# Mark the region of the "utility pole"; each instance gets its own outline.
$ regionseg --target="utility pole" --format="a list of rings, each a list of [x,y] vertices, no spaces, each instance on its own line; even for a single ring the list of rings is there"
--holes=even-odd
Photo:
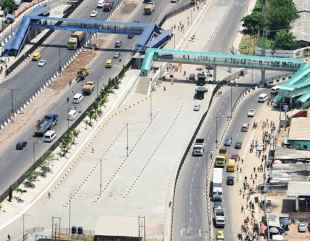
[[[23,214],[22,217],[22,241],[25,241],[25,214]]]
[[[100,170],[98,171],[100,171],[99,175],[100,173],[99,177],[100,175],[99,179],[100,178],[99,182],[100,196],[102,193],[102,185],[103,187],[102,182],[102,159],[100,159],[100,164],[99,162],[100,166]]]
[[[152,87],[151,85],[150,96],[150,120],[152,123],[153,115],[153,110],[152,95]]]
[[[126,155],[128,159],[129,153],[129,125],[127,122],[126,127]]]

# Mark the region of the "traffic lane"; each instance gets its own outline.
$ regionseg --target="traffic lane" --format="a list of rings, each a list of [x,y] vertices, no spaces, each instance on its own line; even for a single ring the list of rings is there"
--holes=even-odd
[[[216,139],[216,115],[228,116],[229,112],[229,108],[227,108],[230,102],[230,88],[224,87],[222,90],[223,94],[220,96],[214,97],[214,101],[202,126],[197,137],[205,138],[206,143],[205,154],[203,158],[204,162],[197,162],[195,157],[191,157],[192,147],[190,150],[183,166],[182,167],[179,178],[177,183],[174,204],[175,206],[174,211],[173,240],[184,240],[187,238],[180,235],[185,232],[188,225],[188,220],[193,217],[195,221],[195,230],[190,230],[192,236],[199,239],[203,239],[203,237],[208,235],[208,231],[207,228],[210,221],[208,217],[206,205],[207,205],[206,201],[202,197],[203,193],[205,198],[209,198],[205,196],[206,186],[201,184],[206,182],[208,175],[208,171],[196,171],[197,169],[202,170],[207,170],[209,163],[208,157],[210,152],[214,152],[216,148],[215,138]],[[218,138],[222,135],[225,125],[227,122],[227,118],[220,118],[217,120]],[[233,101],[236,101],[237,97],[245,88],[233,88]],[[191,184],[193,175],[201,182],[195,185],[195,189]],[[198,195],[196,194],[199,193],[199,198],[189,199],[188,197],[189,193],[193,197]],[[194,162],[198,166],[194,167]],[[191,210],[187,209],[191,206]]]
[[[4,191],[21,175],[33,164],[34,157],[38,158],[45,153],[52,144],[42,142],[42,138],[33,138],[33,134],[35,129],[33,125],[33,128],[29,128],[25,130],[17,137],[15,141],[4,150],[0,158],[0,194]],[[49,109],[48,113],[55,113],[59,115],[59,122],[54,128],[59,138],[68,128],[67,111],[73,107],[72,100],[75,93],[81,92],[84,81],[71,86],[71,88],[66,87],[66,92],[53,107]],[[110,69],[105,69],[105,75],[100,76],[101,80],[97,82],[101,88],[107,83],[109,79],[117,75],[121,69],[123,62],[112,65],[114,67]],[[90,96],[86,96],[83,100],[76,108],[82,112],[85,111],[89,105],[93,102],[96,97],[96,88]],[[15,142],[25,140],[29,143],[23,151],[15,151]],[[105,59],[112,58],[113,56],[113,52],[106,52]],[[69,97],[69,104],[67,101],[67,97]],[[103,63],[100,67],[103,68]],[[74,122],[70,122],[71,125]]]
[[[254,121],[248,118],[245,110],[247,110],[250,108],[256,108],[260,106],[257,102],[257,93],[255,96],[251,96],[242,101],[235,115],[233,122],[232,122],[228,131],[226,137],[234,136],[239,134],[242,123],[246,122],[250,122]],[[228,175],[232,175],[225,172],[224,177],[223,190],[223,194],[224,200],[223,204],[226,214],[226,224],[224,230],[226,238],[227,237],[232,237],[233,235],[232,229],[233,230],[235,226],[231,223],[230,219],[236,210],[235,211],[235,207],[232,206],[232,202],[230,198],[232,195],[233,191],[230,187],[226,185],[226,179]],[[233,149],[235,148],[231,147],[227,149],[230,156],[230,154],[235,154],[239,152],[239,150],[235,150]],[[239,137],[242,142],[244,138],[244,134]],[[238,238],[234,237],[233,240]]]
[[[11,110],[11,92],[7,90],[15,89],[15,93],[14,100],[15,104],[19,105],[25,102],[36,90],[42,86],[44,82],[54,74],[76,51],[66,49],[66,43],[70,35],[70,32],[56,32],[49,37],[43,44],[46,45],[60,45],[65,47],[56,49],[53,47],[42,48],[42,58],[47,60],[47,64],[42,68],[38,67],[36,61],[32,61],[28,63],[14,75],[5,82],[0,85],[0,101],[1,105],[0,122],[2,122],[6,120]],[[89,5],[85,0],[70,17],[89,18],[90,11],[96,8],[96,2],[91,0]],[[110,13],[98,11],[98,18],[106,18]]]
[[[238,31],[239,31],[240,27],[240,20],[244,15],[244,14],[247,9],[248,1],[246,0],[230,0],[226,1],[218,1],[217,3],[219,6],[224,4],[225,6],[230,5],[230,9],[227,15],[225,15],[225,19],[222,23],[221,27],[219,29],[222,31],[217,31],[221,34],[217,34],[213,40],[211,41],[209,49],[211,51],[227,51],[232,49],[232,45]]]

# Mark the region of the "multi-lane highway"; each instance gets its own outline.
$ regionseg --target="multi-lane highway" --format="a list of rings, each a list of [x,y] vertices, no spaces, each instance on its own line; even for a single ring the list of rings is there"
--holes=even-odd
[[[29,63],[14,76],[0,86],[0,93],[1,113],[5,113],[10,107],[10,95],[9,90],[15,88],[16,98],[26,98],[35,89],[42,84],[41,80],[46,78],[50,74],[57,69],[60,61],[74,53],[62,47],[60,52],[56,49],[52,47],[42,48],[42,58],[47,59],[48,63],[43,69],[39,68],[35,63]],[[48,148],[49,144],[44,143],[40,140],[32,138],[33,128],[25,128],[21,130],[19,135],[15,142],[8,146],[6,150],[2,150],[0,161],[0,193],[7,189],[14,181],[30,167],[33,162],[34,157],[37,158],[45,152]],[[123,64],[128,61],[130,57],[129,53],[122,53],[122,63],[114,65],[112,69],[106,69],[102,67],[107,58],[112,58],[113,52],[106,51],[101,53],[92,66],[89,79],[98,80],[98,84],[102,86],[106,83],[108,79],[116,75],[120,70]],[[60,115],[60,121],[55,130],[59,136],[67,129],[68,125],[65,119],[68,110],[67,97],[72,100],[74,93],[79,92],[82,87],[82,83],[71,85],[71,89],[67,88],[61,99],[50,107],[50,112],[57,113]],[[144,16],[141,4],[138,6],[139,10],[135,16],[129,21],[155,22],[162,18],[167,12],[181,5],[189,2],[189,0],[184,0],[180,1],[176,4],[169,3],[168,6],[166,1],[162,0],[157,1],[155,12],[149,16]],[[96,8],[96,1],[85,0],[74,13],[72,17],[84,18],[89,17],[90,12]],[[61,32],[52,35],[44,44],[48,44],[63,45],[68,39],[69,33]],[[28,140],[28,147],[21,152],[15,150],[15,143],[20,140]],[[88,97],[80,104],[79,109],[84,110],[90,105],[95,98],[95,93]],[[122,37],[116,36],[115,39],[123,39],[123,46],[130,45],[132,40],[128,40],[127,37]],[[103,12],[99,11],[98,18],[103,18],[106,16]],[[107,48],[112,47],[114,43],[110,43]]]

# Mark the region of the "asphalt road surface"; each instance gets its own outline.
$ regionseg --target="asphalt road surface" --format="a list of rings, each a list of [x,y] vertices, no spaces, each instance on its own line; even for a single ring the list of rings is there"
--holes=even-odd
[[[176,241],[185,240],[193,240],[197,241],[208,240],[211,220],[208,220],[206,190],[206,181],[208,174],[207,168],[208,164],[208,156],[211,151],[214,152],[216,148],[215,139],[216,141],[216,116],[220,115],[225,116],[230,116],[230,88],[223,88],[223,96],[214,98],[214,102],[209,112],[197,137],[203,137],[206,141],[206,155],[201,158],[192,157],[190,151],[181,170],[176,187],[176,191],[174,201],[173,227],[172,240]],[[218,30],[212,41],[208,42],[202,49],[217,51],[226,51],[230,50],[240,23],[241,18],[246,9],[246,0],[229,0],[216,2],[220,10],[221,5],[229,6],[229,12],[224,16],[224,20]],[[224,117],[217,120],[218,138],[222,136],[226,120]],[[233,103],[244,90],[244,88],[232,88]],[[250,76],[246,76],[246,81],[251,81]]]
[[[61,49],[60,54],[54,47],[47,47],[42,50],[42,58],[48,60],[48,64],[44,68],[43,72],[36,64],[30,63],[20,72],[13,78],[0,85],[0,102],[1,114],[5,112],[10,105],[11,107],[9,89],[16,88],[16,94],[18,98],[25,97],[40,85],[42,77],[46,76],[54,71],[58,66],[58,61],[73,53],[65,48]],[[32,137],[34,130],[30,129],[22,130],[16,141],[27,140],[28,144],[26,148],[21,152],[15,150],[15,144],[7,148],[0,157],[0,194],[4,191],[33,164],[34,160],[37,159],[49,148],[50,144],[43,143],[41,139]],[[130,53],[122,53],[122,62],[109,69],[102,68],[103,64],[108,58],[112,58],[114,52],[104,50],[92,67],[89,79],[98,80],[98,84],[102,87],[107,83],[108,79],[115,76],[121,69],[124,63],[130,60]],[[68,108],[70,108],[67,102],[67,98],[72,99],[74,94],[81,91],[83,83],[79,83],[72,86],[70,90],[68,89],[66,94],[50,109],[49,113],[56,113],[60,115],[60,120],[55,129],[59,138],[68,127],[68,123],[66,119]],[[188,0],[179,1],[178,5],[172,4],[167,5],[165,0],[158,0],[156,6],[155,12],[149,16],[144,16],[142,7],[133,20],[147,22],[158,21],[166,12],[158,10],[163,9],[168,11],[190,1]],[[87,18],[90,13],[96,6],[96,1],[91,1],[87,0],[82,3],[73,15],[73,17]],[[52,35],[45,43],[60,44],[66,43],[70,33],[61,32]],[[83,111],[93,102],[96,96],[96,90],[94,93],[83,100],[79,105],[79,110]],[[117,37],[117,39],[122,39],[124,46],[132,44],[132,40],[128,40],[127,37]],[[98,18],[103,18],[105,15],[99,11]],[[106,46],[108,48],[113,46]]]

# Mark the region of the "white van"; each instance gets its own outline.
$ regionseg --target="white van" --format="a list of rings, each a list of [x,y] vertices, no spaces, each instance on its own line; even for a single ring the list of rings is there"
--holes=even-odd
[[[268,100],[269,97],[267,93],[263,93],[259,95],[258,98],[258,103],[263,103]]]
[[[74,104],[78,104],[82,101],[83,97],[84,96],[80,93],[76,93],[73,98],[73,102]]]
[[[49,130],[44,134],[43,139],[44,142],[49,142],[49,143],[53,141],[56,137],[56,132],[53,130]]]
[[[97,3],[97,8],[103,8],[104,4],[104,0],[98,0]]]
[[[67,117],[67,119],[71,121],[72,121],[77,118],[78,114],[77,110],[73,109],[72,109],[68,112]]]

